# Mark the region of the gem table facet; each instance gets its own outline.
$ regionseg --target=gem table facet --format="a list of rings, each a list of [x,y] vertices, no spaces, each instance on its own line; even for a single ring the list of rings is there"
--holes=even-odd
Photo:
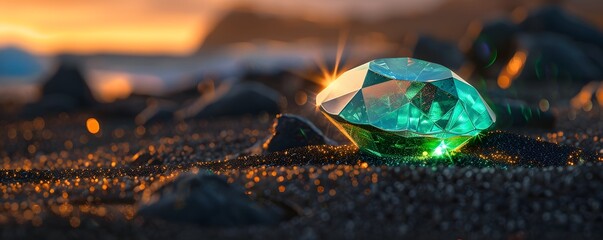
[[[362,150],[380,156],[396,157],[413,156],[439,156],[459,148],[470,139],[494,124],[496,118],[493,112],[475,88],[449,69],[438,64],[411,58],[389,58],[374,60],[345,72],[316,96],[316,103],[327,117],[352,141]]]

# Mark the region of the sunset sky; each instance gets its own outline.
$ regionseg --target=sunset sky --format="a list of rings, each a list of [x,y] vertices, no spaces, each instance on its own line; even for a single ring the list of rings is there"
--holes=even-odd
[[[52,53],[63,51],[83,53],[108,51],[115,52],[144,53],[169,53],[178,54],[190,52],[199,42],[209,29],[220,9],[208,9],[212,5],[181,1],[176,5],[172,5],[170,0],[129,0],[125,1],[117,0],[55,0],[51,1],[39,0],[22,0],[18,1],[0,0],[0,45],[15,44],[38,53]]]
[[[52,54],[60,52],[85,53],[110,52],[140,54],[171,54],[180,55],[194,52],[205,37],[222,16],[234,7],[244,6],[259,12],[295,16],[318,21],[343,19],[349,17],[369,19],[397,15],[425,12],[439,6],[447,0],[310,0],[0,0],[0,46],[16,45],[40,54]],[[603,4],[597,0],[567,0],[565,5],[597,24],[603,26],[603,19],[599,14]],[[455,0],[455,3],[474,7],[481,0]],[[513,2],[526,3],[522,1],[502,0],[498,3],[509,4]],[[543,0],[526,2],[537,3]]]
[[[243,5],[251,7],[261,12],[270,12],[278,14],[297,14],[309,19],[326,18],[339,18],[355,14],[363,16],[374,16],[376,12],[385,14],[391,11],[391,4],[395,3],[400,7],[398,12],[419,10],[436,5],[443,0],[427,0],[418,5],[413,1],[380,0],[380,4],[374,4],[370,1],[358,0],[337,0],[327,1],[317,0],[295,1],[263,0],[128,0],[50,0],[0,0],[0,46],[17,45],[37,53],[46,54],[61,52],[89,53],[100,52],[119,52],[145,54],[185,54],[194,51],[221,16],[235,5]]]

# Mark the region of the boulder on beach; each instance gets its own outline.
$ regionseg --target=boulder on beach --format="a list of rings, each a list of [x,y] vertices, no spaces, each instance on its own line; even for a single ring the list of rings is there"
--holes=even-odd
[[[249,225],[275,224],[285,218],[287,212],[274,205],[261,204],[252,200],[244,193],[244,189],[228,183],[221,177],[202,172],[198,174],[184,174],[175,180],[145,194],[150,194],[150,201],[142,204],[138,211],[138,215],[150,218],[159,218],[169,221],[195,223],[203,226],[226,227],[233,227]]]
[[[282,96],[287,97],[287,101],[293,103],[295,100],[294,95],[301,89],[316,87],[314,82],[305,80],[291,72],[291,71],[289,66],[280,67],[282,66],[274,66],[274,69],[264,69],[260,70],[251,68],[247,69],[242,77],[244,83],[245,82],[260,83],[280,93]]]
[[[523,32],[530,32],[535,33],[544,32],[555,33],[566,37],[577,42],[595,45],[598,47],[603,49],[603,33],[595,26],[569,13],[558,6],[552,5],[543,7],[529,14],[524,21],[519,24],[519,26]]]
[[[42,116],[48,114],[58,113],[65,112],[71,112],[78,108],[78,102],[73,98],[67,96],[61,95],[51,95],[49,96],[43,96],[39,101],[25,105],[21,111],[20,116],[26,118],[32,118],[38,116]]]
[[[55,73],[48,78],[44,83],[42,87],[42,97],[57,95],[73,98],[77,102],[77,106],[82,107],[88,107],[96,104],[96,101],[83,74],[81,66],[75,59],[63,59],[60,64]]]
[[[262,146],[263,150],[267,152],[272,152],[281,151],[292,148],[316,145],[322,145],[326,144],[331,145],[337,145],[337,143],[324,135],[311,121],[300,116],[289,114],[279,114],[275,120],[272,128],[271,129],[271,134]]]
[[[116,117],[130,118],[134,118],[145,109],[147,108],[148,96],[134,94],[125,99],[117,99],[112,102],[108,102],[100,104],[95,107],[95,110],[98,114],[107,116]]]
[[[513,55],[517,49],[515,37],[519,30],[518,26],[511,21],[503,19],[485,23],[481,31],[473,43],[467,54],[469,59],[474,63],[478,72],[484,76],[493,77],[497,75],[501,68]]]
[[[61,112],[69,112],[96,105],[97,103],[85,79],[80,65],[75,59],[63,58],[54,74],[51,75],[43,84],[41,88],[41,96],[39,100],[33,103],[26,105],[22,111],[22,117],[32,117]]]
[[[485,24],[468,53],[469,58],[475,63],[477,73],[488,79],[496,79],[503,73],[512,61],[515,69],[509,78],[513,78],[513,85],[540,83],[544,82],[554,84],[577,83],[584,83],[603,78],[603,61],[599,60],[603,57],[603,33],[590,24],[556,6],[546,6],[532,12],[521,22],[516,24],[508,20],[498,20]],[[523,58],[513,59],[519,53]]]
[[[441,65],[446,66],[452,69],[459,69],[463,65],[464,61],[464,56],[463,54],[454,43],[441,40],[425,35],[421,35],[417,40],[413,53],[413,57],[416,58],[432,62],[437,63]]]
[[[572,83],[586,83],[603,78],[603,71],[580,46],[583,45],[561,35],[552,33],[541,33],[539,34],[522,34],[518,36],[518,43],[520,51],[524,51],[527,55],[525,62],[515,81],[519,84],[528,84],[536,82],[545,82],[551,84],[562,84],[567,82]],[[591,52],[590,55],[596,54],[596,52]]]
[[[177,104],[173,102],[167,101],[163,101],[153,100],[148,103],[146,108],[139,113],[135,118],[135,122],[140,125],[143,125],[152,123],[172,120],[177,109]]]
[[[257,115],[265,113],[272,115],[277,114],[281,112],[281,100],[282,96],[274,90],[261,84],[252,82],[246,82],[242,83],[236,83],[233,85],[226,85],[220,86],[212,93],[207,93],[203,95],[194,103],[176,113],[179,118],[199,118],[203,119],[223,117],[237,117],[249,115]]]

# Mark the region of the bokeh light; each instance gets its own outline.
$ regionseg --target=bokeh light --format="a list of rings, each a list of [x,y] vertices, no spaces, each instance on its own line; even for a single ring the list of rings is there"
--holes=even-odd
[[[88,131],[92,134],[96,134],[100,132],[100,124],[98,120],[94,118],[88,118],[86,122],[86,127]]]

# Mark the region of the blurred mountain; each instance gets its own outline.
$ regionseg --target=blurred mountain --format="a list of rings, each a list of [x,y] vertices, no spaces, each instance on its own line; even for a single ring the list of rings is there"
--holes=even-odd
[[[463,4],[459,4],[454,1],[447,1],[429,13],[425,13],[378,18],[372,20],[368,20],[359,16],[340,20],[308,19],[298,16],[288,16],[269,14],[261,14],[245,8],[239,8],[231,11],[215,25],[214,29],[205,37],[198,52],[215,49],[237,43],[255,43],[263,41],[268,42],[272,41],[289,43],[300,42],[317,42],[321,44],[336,45],[341,34],[345,33],[349,36],[347,40],[351,42],[364,38],[369,40],[364,42],[370,45],[372,41],[370,36],[397,42],[403,40],[407,34],[414,35],[424,33],[435,33],[430,35],[450,41],[455,40],[463,36],[469,23],[475,20],[491,17],[492,13],[500,12],[500,4],[488,1],[479,6]]]
[[[338,26],[333,24],[322,24],[298,18],[285,18],[246,11],[232,11],[219,23],[203,42],[202,49],[208,49],[236,43],[247,42],[251,42],[259,40],[268,40],[286,42],[290,42],[305,39],[315,38],[332,43],[336,43],[339,32]]]

